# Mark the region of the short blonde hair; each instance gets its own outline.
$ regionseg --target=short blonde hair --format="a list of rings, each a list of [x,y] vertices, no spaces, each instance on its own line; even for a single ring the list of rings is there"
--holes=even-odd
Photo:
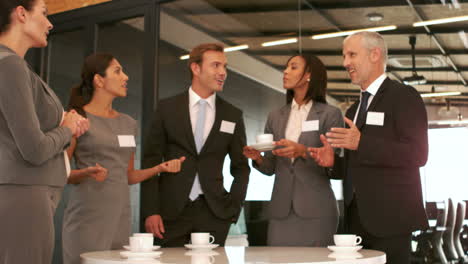
[[[191,76],[192,80],[193,78],[193,73],[191,69],[191,64],[194,63],[201,65],[203,61],[203,54],[208,51],[211,51],[224,52],[224,47],[222,44],[216,43],[205,43],[197,46],[192,49],[190,53],[188,62],[188,66]]]

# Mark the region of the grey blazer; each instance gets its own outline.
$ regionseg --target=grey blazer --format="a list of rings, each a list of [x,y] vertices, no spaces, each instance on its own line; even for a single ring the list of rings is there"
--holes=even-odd
[[[253,161],[253,166],[266,175],[276,175],[271,201],[269,208],[270,217],[275,218],[283,218],[289,215],[291,208],[294,208],[294,212],[300,217],[307,218],[338,217],[338,210],[336,200],[333,192],[331,188],[330,180],[324,168],[317,165],[315,161],[309,157],[305,158],[300,157],[295,159],[293,163],[287,158],[274,156],[270,151],[265,154],[263,163],[259,166]],[[307,147],[318,147],[322,146],[319,136],[326,133],[332,127],[343,127],[343,118],[339,109],[335,107],[322,103],[314,102],[312,107],[308,115],[307,120],[319,120],[319,127],[318,131],[312,131],[302,132],[298,141]],[[270,113],[265,128],[265,133],[272,133],[275,141],[285,138],[285,133],[291,109],[291,104],[288,104]]]
[[[63,108],[59,100],[52,90],[34,72],[30,70],[26,62],[7,47],[0,45],[0,172],[0,184],[15,184],[61,186],[66,183],[66,171],[63,151],[69,144],[72,134],[70,129],[59,126],[63,113]]]

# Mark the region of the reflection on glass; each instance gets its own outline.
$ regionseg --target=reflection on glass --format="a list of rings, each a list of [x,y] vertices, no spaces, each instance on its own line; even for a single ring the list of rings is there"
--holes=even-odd
[[[84,50],[84,44],[83,30],[78,30],[52,35],[51,36],[49,41],[50,51],[50,61],[49,84],[61,100],[63,105],[66,106],[69,100],[71,88],[79,84],[80,80],[81,67],[83,63],[85,55]]]

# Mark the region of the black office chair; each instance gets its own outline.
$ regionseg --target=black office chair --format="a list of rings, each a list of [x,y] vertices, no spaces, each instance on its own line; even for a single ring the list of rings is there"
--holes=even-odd
[[[438,261],[443,264],[449,263],[443,249],[443,236],[446,230],[447,223],[448,209],[448,204],[445,202],[438,202],[437,207],[438,211],[436,225],[432,231],[432,237],[431,242],[433,251],[433,255],[434,259]]]
[[[447,260],[452,261],[458,261],[458,254],[455,247],[454,240],[454,232],[455,218],[455,214],[456,214],[454,205],[452,199],[448,198],[448,205],[447,203],[448,209],[447,220],[446,229],[443,234],[443,245],[444,253],[446,254]]]
[[[442,238],[443,234],[446,229],[447,211],[446,202],[440,202],[432,203],[426,203],[426,210],[428,215],[431,219],[436,218],[436,225],[425,231],[420,232],[417,236],[412,237],[417,242],[417,246],[416,251],[412,254],[412,258],[411,263],[417,263],[432,264],[437,263],[444,264],[448,264],[448,262],[443,249],[443,245]]]
[[[462,232],[463,226],[463,222],[465,218],[466,209],[466,205],[464,201],[457,203],[456,218],[456,220],[454,226],[454,243],[457,253],[459,257],[459,263],[467,263],[468,259],[464,251],[462,246],[460,237]]]

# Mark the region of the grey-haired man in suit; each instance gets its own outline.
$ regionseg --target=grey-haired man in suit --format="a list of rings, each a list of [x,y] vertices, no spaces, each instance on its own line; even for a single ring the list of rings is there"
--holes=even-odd
[[[411,231],[427,229],[428,223],[423,204],[419,168],[426,163],[428,154],[427,116],[424,104],[419,94],[414,88],[389,79],[385,73],[387,50],[384,40],[380,34],[373,32],[360,32],[345,38],[343,45],[344,66],[347,70],[353,83],[361,87],[362,94],[360,100],[356,102],[347,110],[345,121],[349,128],[333,128],[326,135],[331,146],[345,149],[344,159],[334,157],[329,145],[319,149],[311,149],[311,154],[320,163],[330,166],[334,164],[335,171],[340,171],[340,165],[344,174],[345,215],[348,232],[362,236],[364,248],[383,250],[387,255],[387,264],[401,264],[410,263],[411,241]]]

